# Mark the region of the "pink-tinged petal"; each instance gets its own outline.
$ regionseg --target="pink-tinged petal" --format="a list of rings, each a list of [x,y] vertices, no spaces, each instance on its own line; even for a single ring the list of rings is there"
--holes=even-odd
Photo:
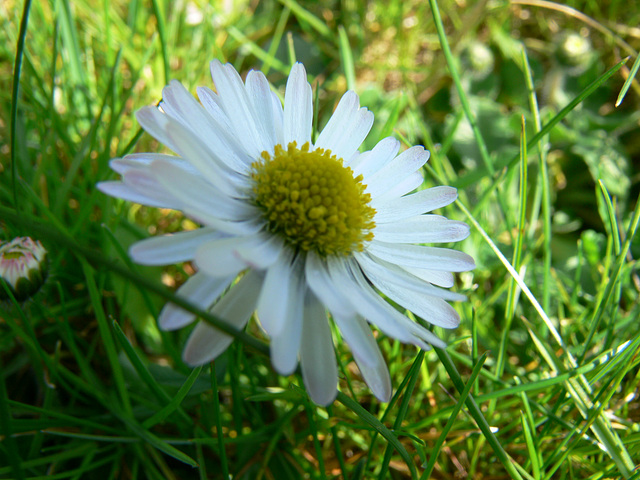
[[[136,153],[127,155],[125,157],[112,159],[109,163],[110,167],[115,171],[123,175],[128,171],[132,169],[142,169],[146,168],[155,160],[161,159],[167,162],[173,162],[178,166],[188,171],[196,171],[190,164],[179,157],[171,155],[152,153]]]
[[[457,196],[457,191],[455,188],[446,186],[437,186],[395,199],[385,203],[376,198],[371,204],[376,211],[374,219],[376,224],[392,222],[411,217],[432,211],[450,204],[456,200]]]
[[[205,274],[198,272],[187,280],[176,292],[177,295],[184,298],[202,310],[208,310],[222,293],[231,283],[234,279],[235,275],[224,277],[210,277]],[[193,314],[172,303],[167,303],[161,312],[158,318],[158,324],[162,330],[175,330],[183,327],[191,323],[195,320],[196,316]]]
[[[135,116],[142,128],[159,142],[163,144],[176,153],[181,153],[178,147],[174,142],[172,138],[167,134],[168,116],[160,112],[156,106],[145,106],[135,112]]]
[[[468,237],[470,232],[469,226],[465,223],[448,219],[444,217],[436,215],[421,215],[409,218],[393,222],[376,225],[374,232],[375,240],[391,243],[445,243],[461,241]]]
[[[233,170],[244,171],[248,162],[246,151],[229,130],[227,121],[213,116],[190,94],[180,82],[174,80],[163,89],[163,101],[160,106],[165,112],[186,127],[207,146],[210,151],[215,153],[218,160]]]
[[[193,132],[178,121],[168,115],[162,113],[156,108],[141,109],[138,116],[140,121],[142,112],[146,112],[144,116],[146,124],[142,126],[148,131],[148,127],[152,127],[155,133],[151,133],[155,136],[158,130],[164,132],[161,136],[155,138],[161,141],[169,138],[169,146],[185,160],[198,170],[208,181],[225,194],[234,197],[241,197],[246,186],[246,177],[233,170]]]
[[[152,163],[150,168],[159,184],[175,198],[179,200],[186,210],[204,210],[210,216],[223,220],[228,220],[236,222],[258,218],[260,214],[258,209],[246,201],[231,197],[221,192],[213,185],[196,173],[191,173],[177,167],[173,163],[157,160]]]
[[[296,63],[292,68],[288,79],[285,93],[284,112],[284,124],[283,128],[284,144],[285,148],[291,142],[295,141],[299,147],[311,141],[311,135],[313,111],[312,102],[312,90],[307,80],[307,76],[304,66],[300,63]]]
[[[167,196],[163,197],[159,195],[155,194],[152,196],[139,192],[138,189],[119,181],[106,181],[97,183],[97,188],[102,192],[110,196],[132,202],[153,207],[175,209],[179,209],[175,201]]]
[[[377,143],[371,151],[365,152],[356,160],[350,163],[350,165],[354,172],[354,176],[363,175],[364,179],[362,183],[367,184],[367,179],[371,177],[378,171],[396,157],[400,147],[400,142],[392,137],[386,137]]]
[[[153,237],[137,242],[130,247],[129,254],[133,261],[139,264],[155,266],[168,265],[193,260],[195,256],[196,249],[203,243],[213,240],[219,239],[225,237],[222,233],[209,228],[199,228],[199,229],[161,236]]]
[[[323,305],[312,295],[308,295],[304,307],[302,339],[300,353],[301,368],[305,386],[311,398],[317,405],[328,406],[335,400],[337,393],[338,373],[331,331]]]
[[[475,263],[472,257],[462,252],[455,250],[443,248],[414,245],[396,244],[391,244],[380,242],[374,240],[368,244],[367,251],[374,256],[381,259],[400,266],[430,269],[431,270],[442,270],[452,272],[461,272],[471,270],[475,268]]]
[[[255,272],[249,272],[215,305],[211,312],[216,317],[239,329],[243,329],[253,313],[262,282],[262,276]],[[192,331],[183,352],[183,361],[192,366],[202,365],[214,359],[223,352],[233,342],[233,337],[220,331],[206,323],[202,320]]]

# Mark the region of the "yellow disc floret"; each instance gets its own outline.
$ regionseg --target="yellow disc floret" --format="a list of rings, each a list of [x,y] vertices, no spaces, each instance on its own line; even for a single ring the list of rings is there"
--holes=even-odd
[[[281,145],[275,145],[274,156],[262,151],[262,159],[252,164],[253,194],[255,204],[262,209],[270,232],[280,235],[295,250],[314,251],[323,256],[339,254],[347,255],[355,251],[362,251],[365,242],[373,239],[374,218],[375,210],[370,206],[371,196],[366,193],[362,175],[354,178],[352,169],[343,166],[343,161],[332,154],[330,150],[318,149],[309,152],[309,142],[300,148],[292,141],[285,150]]]

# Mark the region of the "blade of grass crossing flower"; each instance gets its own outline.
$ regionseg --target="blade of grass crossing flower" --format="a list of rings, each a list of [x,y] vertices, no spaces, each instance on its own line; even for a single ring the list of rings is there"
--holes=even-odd
[[[290,9],[297,18],[303,28],[310,27],[325,38],[331,38],[333,34],[328,25],[303,7],[295,0],[280,0],[281,3]]]
[[[551,222],[551,205],[550,186],[547,160],[548,140],[548,136],[544,136],[537,142],[539,163],[539,181],[541,186],[542,202],[543,232],[543,270],[542,293],[542,307],[546,312],[549,308],[550,298],[551,264],[552,256],[551,241],[552,237]],[[533,77],[527,55],[526,50],[523,45],[522,50],[522,64],[529,97],[529,104],[533,119],[533,122],[536,134],[542,130],[542,125],[537,97],[533,81]],[[534,227],[536,223],[532,217],[531,224],[531,233],[534,234]]]
[[[351,398],[339,391],[337,395],[337,400],[354,413],[386,439],[395,449],[399,453],[409,470],[412,480],[417,479],[417,473],[415,465],[411,457],[397,437],[383,424],[374,416]]]
[[[16,133],[17,121],[18,101],[20,82],[22,61],[24,52],[24,47],[27,31],[29,14],[31,5],[31,0],[25,0],[20,24],[20,28],[14,66],[11,103],[10,151],[11,173],[14,207],[18,212],[19,208],[17,189],[17,175],[18,175],[16,163]]]
[[[163,10],[164,6],[164,1],[162,6],[161,4],[161,0],[152,0],[152,6],[158,29],[163,64],[164,76],[164,83],[169,85],[170,79],[170,71],[166,32],[166,28]]]
[[[522,477],[515,467],[513,462],[495,436],[480,409],[472,396],[469,396],[467,391],[467,398],[465,402],[470,415],[475,421],[487,442],[492,448],[498,459],[503,465],[512,478],[522,480]],[[448,374],[452,382],[460,393],[465,392],[465,385],[459,373],[447,351],[434,347],[435,351]],[[469,382],[469,389],[474,382]]]
[[[226,449],[222,424],[222,413],[220,407],[219,395],[215,362],[212,362],[210,368],[210,376],[212,389],[213,403],[215,414],[216,436],[217,438],[219,455],[223,477],[225,480],[230,478],[229,476],[228,461],[226,454]]]
[[[394,421],[393,429],[396,431],[400,429],[408,411],[409,403],[413,394],[414,389],[420,373],[422,363],[424,359],[425,351],[421,350],[414,361],[407,375],[409,379],[406,389],[404,391],[403,399],[398,409],[398,412]],[[391,445],[387,444],[378,476],[379,480],[383,480],[386,478],[389,464],[390,463],[393,451]]]
[[[51,219],[54,223],[55,227],[43,224],[40,220],[28,215],[21,215],[26,226],[33,232],[38,234],[43,238],[56,242],[83,258],[92,265],[106,268],[116,274],[133,282],[168,301],[173,303],[187,311],[193,313],[214,327],[248,345],[261,354],[269,356],[269,347],[259,340],[243,331],[237,329],[206,311],[199,309],[190,302],[170,291],[161,284],[152,281],[141,275],[135,273],[89,248],[80,244],[66,232],[63,225],[58,225],[55,216]],[[19,217],[12,209],[0,205],[0,217],[12,222],[16,221]],[[45,215],[49,210],[44,210]]]
[[[474,367],[464,387],[456,404],[431,451],[428,462],[419,480],[425,480],[429,479],[437,461],[440,452],[445,442],[446,438],[452,427],[460,411],[467,400],[471,389],[474,385],[487,358],[488,352],[485,352],[475,363]]]
[[[121,400],[124,409],[128,416],[132,416],[132,408],[127,388],[124,379],[122,368],[119,362],[116,347],[110,330],[108,324],[101,300],[101,296],[98,291],[97,285],[95,281],[95,275],[93,270],[86,260],[80,257],[79,259],[82,267],[86,282],[101,338],[105,349],[108,361],[112,371],[115,385]]]
[[[356,86],[355,69],[353,55],[349,41],[349,38],[345,29],[341,24],[338,28],[339,49],[341,61],[343,68],[347,84],[347,90],[355,90]]]
[[[633,65],[623,85],[615,103],[615,107],[618,107],[622,102],[634,80],[637,73],[640,68],[640,55],[637,55]]]

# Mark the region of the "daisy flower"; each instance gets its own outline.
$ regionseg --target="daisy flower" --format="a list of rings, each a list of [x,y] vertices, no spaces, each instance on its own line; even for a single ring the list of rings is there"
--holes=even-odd
[[[134,244],[129,253],[135,262],[147,265],[164,265],[193,260],[198,271],[179,289],[177,294],[241,330],[254,314],[270,339],[270,354],[274,369],[284,376],[293,373],[300,362],[304,383],[312,400],[321,405],[331,404],[337,395],[338,374],[328,313],[349,346],[364,379],[379,400],[389,401],[392,391],[388,370],[368,323],[394,339],[426,349],[430,346],[446,347],[443,341],[385,301],[380,293],[434,325],[450,329],[459,326],[459,315],[446,301],[466,298],[443,288],[453,286],[453,273],[475,268],[473,258],[456,250],[421,245],[460,241],[470,234],[467,224],[426,213],[449,204],[458,197],[454,188],[442,186],[411,193],[424,182],[420,172],[430,155],[421,145],[400,152],[400,143],[392,137],[381,140],[372,150],[362,153],[358,150],[373,124],[373,114],[359,105],[359,98],[352,90],[344,94],[323,131],[312,141],[312,91],[302,64],[295,63],[288,78],[283,105],[261,72],[250,70],[244,83],[233,66],[214,60],[210,69],[216,89],[198,87],[199,102],[176,80],[164,88],[161,104],[140,109],[135,115],[144,129],[178,155],[139,153],[112,160],[110,165],[123,179],[99,183],[99,189],[109,195],[145,205],[178,210],[203,226],[195,230],[147,239]],[[192,330],[182,354],[185,363],[195,366],[212,361],[227,348],[234,338],[201,321]],[[157,319],[162,330],[180,329],[196,320],[195,315],[168,303]]]

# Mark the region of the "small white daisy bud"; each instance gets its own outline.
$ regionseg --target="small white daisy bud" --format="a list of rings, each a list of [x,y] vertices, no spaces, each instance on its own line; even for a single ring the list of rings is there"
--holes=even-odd
[[[17,301],[22,302],[33,296],[40,288],[46,279],[48,266],[47,261],[47,252],[40,242],[29,237],[17,237],[12,240],[5,242],[0,242],[0,276],[7,284]],[[0,300],[7,300],[9,296],[4,288],[0,288]]]

